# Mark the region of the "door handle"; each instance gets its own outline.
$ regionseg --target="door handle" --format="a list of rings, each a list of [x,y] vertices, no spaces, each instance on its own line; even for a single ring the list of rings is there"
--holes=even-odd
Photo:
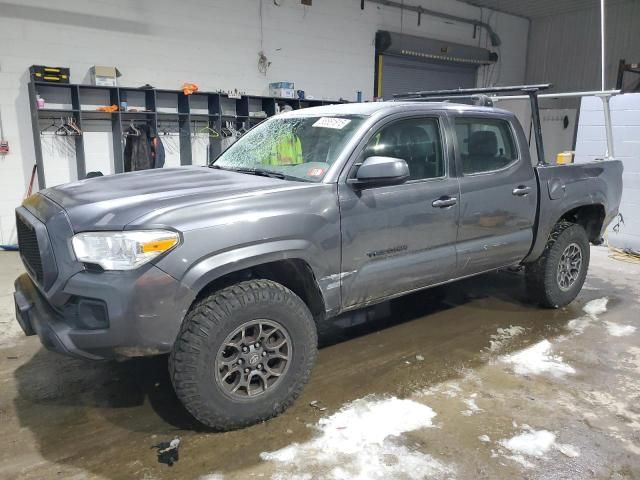
[[[432,206],[435,208],[445,208],[453,206],[457,204],[457,198],[455,197],[444,196],[437,199],[432,202]]]
[[[519,186],[513,189],[512,194],[515,196],[526,196],[530,193],[531,189],[532,188],[527,186],[521,185],[519,185]]]

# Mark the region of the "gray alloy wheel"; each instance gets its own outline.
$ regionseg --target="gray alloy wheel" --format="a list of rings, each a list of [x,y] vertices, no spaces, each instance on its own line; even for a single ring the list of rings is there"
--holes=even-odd
[[[288,370],[292,353],[292,344],[289,334],[284,326],[274,320],[258,319],[249,321],[239,326],[225,339],[216,356],[215,365],[215,375],[217,383],[224,392],[232,398],[243,399],[263,394],[269,389],[275,387]]]
[[[556,277],[560,290],[567,291],[573,286],[580,276],[582,265],[582,248],[576,243],[570,243],[563,251],[559,260],[557,270]]]

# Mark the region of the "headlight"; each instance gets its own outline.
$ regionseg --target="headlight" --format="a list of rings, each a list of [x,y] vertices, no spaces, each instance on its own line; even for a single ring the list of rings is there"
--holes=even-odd
[[[75,254],[79,261],[99,265],[106,270],[132,270],[148,262],[177,245],[179,241],[179,236],[176,232],[161,230],[147,230],[143,231],[97,232],[79,233],[73,237],[72,242]]]

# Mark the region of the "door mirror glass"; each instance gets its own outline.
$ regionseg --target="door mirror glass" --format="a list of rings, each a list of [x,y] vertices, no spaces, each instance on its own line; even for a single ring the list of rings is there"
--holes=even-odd
[[[399,184],[405,182],[409,177],[409,168],[405,160],[393,157],[377,156],[369,156],[358,169],[357,173],[354,184],[362,186],[369,185],[386,185]]]

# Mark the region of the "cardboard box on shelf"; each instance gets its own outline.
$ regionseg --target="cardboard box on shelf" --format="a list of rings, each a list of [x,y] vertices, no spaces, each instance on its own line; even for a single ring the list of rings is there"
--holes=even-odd
[[[282,98],[295,98],[294,82],[275,82],[269,84],[269,92],[270,96]]]
[[[121,72],[115,67],[109,66],[92,66],[90,71],[91,73],[92,84],[99,86],[117,86],[117,78],[121,76]]]

